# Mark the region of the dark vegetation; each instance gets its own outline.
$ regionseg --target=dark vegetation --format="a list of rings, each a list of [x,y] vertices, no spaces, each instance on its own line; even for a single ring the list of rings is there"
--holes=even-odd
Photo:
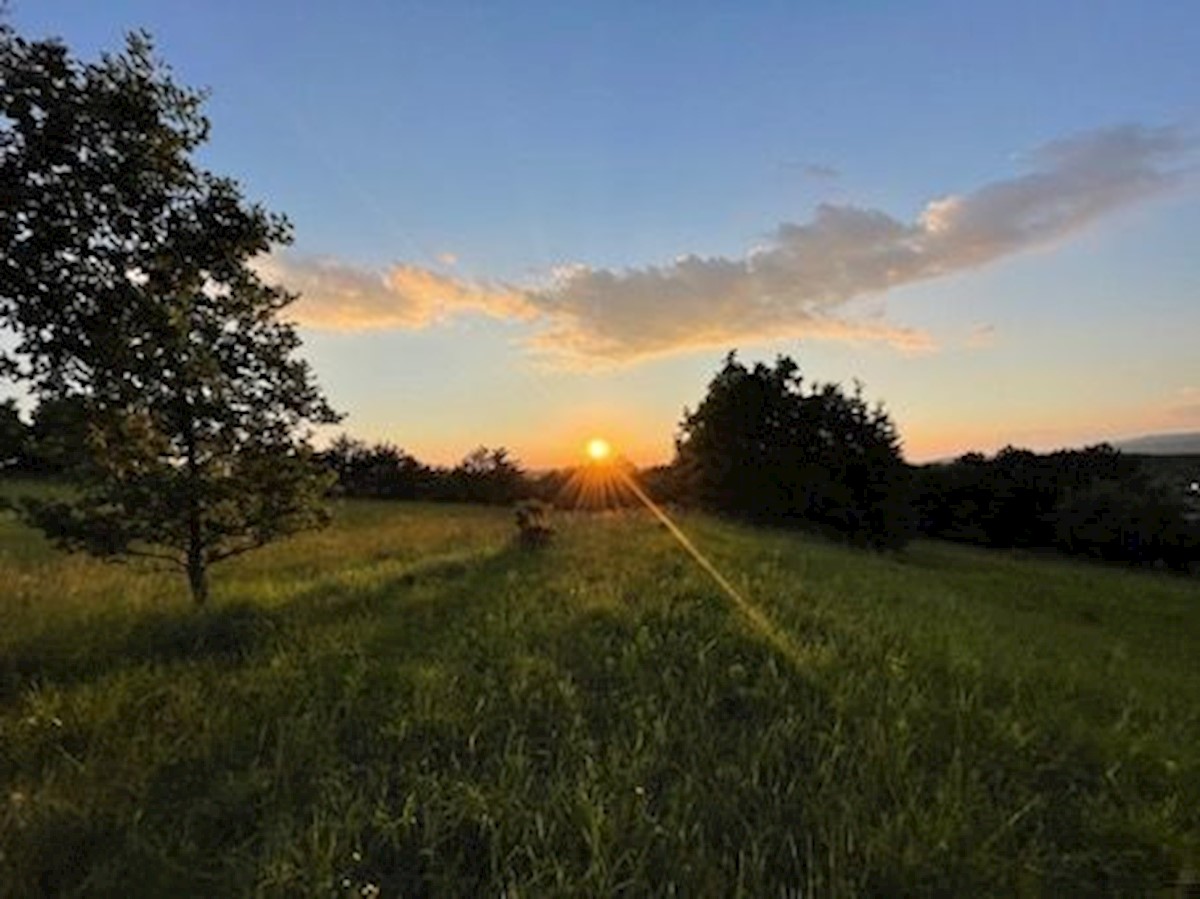
[[[901,548],[913,534],[908,511],[908,470],[903,461],[897,431],[882,406],[871,407],[862,397],[861,385],[848,395],[837,384],[805,384],[795,361],[780,356],[773,367],[760,363],[749,369],[730,352],[695,412],[684,412],[675,464],[684,497],[710,509],[766,522],[814,527],[852,543],[879,549]]]
[[[336,474],[339,492],[350,497],[479,503],[489,505],[510,505],[531,492],[528,478],[506,449],[480,447],[470,453],[454,468],[426,465],[396,446],[385,442],[372,445],[342,434],[318,458]]]
[[[916,471],[916,510],[922,532],[933,537],[988,547],[1050,549],[1107,561],[1165,565],[1179,571],[1193,570],[1200,561],[1200,522],[1195,514],[1197,498],[1191,486],[1200,474],[1200,457],[1170,468],[1159,461],[1126,456],[1105,445],[1041,455],[1009,447],[991,458],[970,453],[949,464],[924,466]]]

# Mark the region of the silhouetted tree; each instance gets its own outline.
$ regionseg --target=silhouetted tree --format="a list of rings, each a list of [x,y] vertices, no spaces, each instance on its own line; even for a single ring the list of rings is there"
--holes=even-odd
[[[930,536],[987,546],[1057,548],[1065,552],[1114,561],[1161,562],[1183,569],[1199,558],[1195,529],[1187,520],[1184,498],[1150,477],[1139,462],[1104,444],[1077,450],[1065,450],[1041,455],[1007,446],[991,459],[977,453],[967,454],[951,463],[923,466],[916,475],[920,529]]]
[[[685,501],[687,497],[687,492],[680,469],[674,465],[656,465],[637,471],[636,476],[646,493],[656,501],[660,503],[672,503]]]
[[[695,412],[686,411],[677,443],[677,467],[688,491],[701,503],[712,508],[765,520],[816,526],[856,543],[881,548],[902,546],[912,530],[907,501],[907,472],[895,427],[882,406],[868,406],[858,385],[850,395],[834,384],[805,385],[794,360],[781,355],[773,367],[760,363],[748,369],[730,352]]]
[[[89,436],[88,405],[82,396],[53,397],[48,395],[35,407],[29,432],[30,442],[26,466],[34,474],[61,475],[71,471],[80,476],[85,475],[88,462],[88,442]]]
[[[524,474],[505,448],[490,449],[482,446],[470,452],[449,475],[453,498],[459,501],[489,504],[510,504],[521,498],[528,490]]]
[[[341,489],[347,496],[413,500],[433,492],[434,472],[411,455],[389,443],[370,445],[343,434],[334,440],[320,456],[321,460],[335,472]]]
[[[8,399],[0,402],[0,470],[24,467],[30,445],[29,430],[19,413],[15,400]]]
[[[307,364],[295,357],[300,338],[278,315],[296,297],[261,281],[248,261],[291,237],[287,220],[244,201],[238,184],[197,167],[191,156],[209,134],[200,93],[177,84],[143,33],[130,35],[124,52],[82,64],[58,41],[27,41],[0,24],[0,325],[17,335],[15,351],[4,356],[8,370],[22,377],[39,400],[77,403],[86,428],[86,465],[73,467],[77,482],[69,500],[28,504],[29,518],[61,544],[106,556],[149,556],[181,567],[197,604],[206,601],[209,565],[324,519],[320,499],[329,480],[311,459],[305,428],[337,419],[313,382]]]
[[[1124,561],[1137,563],[1162,562],[1176,568],[1185,568],[1194,557],[1190,530],[1184,518],[1182,501],[1143,482],[1134,490],[1130,484],[1112,480],[1102,480],[1067,496],[1059,507],[1056,517],[1056,545],[1064,551],[1112,561]]]

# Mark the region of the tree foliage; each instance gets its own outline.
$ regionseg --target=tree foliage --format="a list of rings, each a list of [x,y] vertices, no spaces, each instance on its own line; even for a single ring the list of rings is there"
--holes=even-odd
[[[249,262],[292,236],[287,220],[245,200],[237,183],[198,167],[192,155],[208,136],[202,93],[177,84],[143,33],[129,36],[125,50],[84,64],[57,41],[27,41],[5,26],[0,33],[0,321],[18,341],[2,362],[43,402],[66,404],[83,432],[84,451],[71,468],[78,484],[71,500],[30,505],[30,518],[60,543],[106,556],[145,555],[184,568],[195,600],[205,601],[208,565],[322,520],[320,498],[328,482],[307,449],[307,427],[337,420],[296,351],[300,342],[294,327],[279,316],[294,296],[261,280]]]
[[[13,399],[0,402],[0,471],[12,467],[23,467],[27,459],[30,445],[29,429],[21,417]]]
[[[457,501],[497,505],[511,504],[520,498],[526,490],[525,476],[519,465],[504,447],[492,449],[480,446],[468,454],[449,474],[451,495]]]
[[[428,496],[434,471],[400,448],[386,442],[371,445],[343,434],[334,440],[320,455],[321,461],[335,473],[341,491],[347,496],[412,500]]]
[[[499,505],[510,504],[534,492],[534,487],[506,448],[477,447],[453,468],[426,465],[405,451],[388,442],[370,444],[343,434],[335,439],[319,456],[320,461],[336,476],[339,491],[346,496],[382,499],[421,500]]]
[[[1149,477],[1142,463],[1104,444],[1043,454],[1007,446],[990,459],[979,453],[969,453],[950,463],[925,466],[916,473],[916,504],[921,532],[943,539],[1001,548],[1053,548],[1069,553],[1107,560],[1139,563],[1162,562],[1181,570],[1200,561],[1200,535],[1195,524],[1189,522],[1183,494]]]
[[[749,369],[730,352],[695,412],[686,411],[677,443],[677,466],[690,494],[709,507],[762,520],[815,526],[855,543],[879,548],[898,547],[906,541],[910,530],[906,496],[907,473],[895,427],[882,405],[870,406],[863,398],[860,384],[850,394],[833,384],[805,385],[795,361],[783,355],[771,366],[760,363]]]

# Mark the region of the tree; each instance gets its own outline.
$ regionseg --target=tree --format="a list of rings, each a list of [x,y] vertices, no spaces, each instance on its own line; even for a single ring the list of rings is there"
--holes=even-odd
[[[0,400],[0,471],[12,467],[21,467],[26,460],[29,447],[29,430],[20,416],[14,399]]]
[[[297,354],[297,331],[279,315],[296,296],[263,282],[249,263],[259,254],[291,239],[288,220],[244,200],[238,183],[199,168],[191,156],[208,136],[202,93],[177,84],[145,34],[130,34],[124,52],[82,64],[58,41],[27,41],[0,22],[0,325],[16,334],[16,348],[2,359],[8,374],[22,378],[38,400],[73,403],[86,435],[82,464],[71,467],[77,485],[69,500],[28,504],[27,516],[61,544],[108,557],[145,556],[182,568],[197,604],[208,597],[208,566],[324,519],[321,501],[330,478],[313,460],[307,441],[309,426],[338,420]]]
[[[989,459],[978,453],[968,453],[951,463],[926,466],[917,475],[918,488],[916,502],[920,511],[921,529],[930,536],[996,547],[1034,547],[1067,546],[1061,535],[1060,513],[1063,503],[1087,494],[1094,485],[1107,481],[1136,497],[1146,489],[1136,461],[1103,444],[1078,450],[1063,450],[1043,455],[1008,446]]]
[[[30,428],[29,469],[35,473],[62,476],[71,471],[82,475],[88,463],[87,454],[89,434],[86,403],[79,395],[58,398],[46,397],[34,410]]]
[[[1172,567],[1184,569],[1198,558],[1194,532],[1186,522],[1182,501],[1158,486],[1140,479],[1134,483],[1111,480],[1099,480],[1067,496],[1055,512],[1056,544],[1063,551],[1107,560],[1141,563],[1162,561]]]
[[[677,441],[677,465],[686,490],[706,506],[767,521],[814,525],[853,542],[880,548],[899,547],[912,531],[907,499],[907,469],[901,457],[899,437],[883,406],[868,406],[858,385],[850,395],[834,384],[805,385],[794,360],[782,355],[772,367],[759,363],[749,370],[730,352],[695,412],[686,411]]]
[[[464,502],[504,505],[516,501],[527,489],[524,473],[518,464],[511,458],[507,449],[502,447],[494,449],[480,446],[467,455],[450,474],[453,499]]]
[[[320,455],[320,460],[335,473],[341,491],[348,496],[411,500],[416,499],[430,488],[434,473],[417,459],[394,445],[386,442],[370,445],[342,433]]]

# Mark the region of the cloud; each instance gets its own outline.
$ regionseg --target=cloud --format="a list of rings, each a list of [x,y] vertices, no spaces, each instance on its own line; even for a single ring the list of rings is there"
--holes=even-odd
[[[305,296],[295,309],[302,324],[342,330],[421,327],[464,311],[529,321],[534,329],[529,345],[540,354],[575,364],[622,363],[703,347],[724,347],[740,342],[799,337],[881,341],[908,352],[930,349],[932,338],[916,330],[848,318],[847,303],[900,286],[974,269],[1007,256],[1053,245],[1110,214],[1168,190],[1185,176],[1178,165],[1192,147],[1178,129],[1128,125],[1082,134],[1043,146],[1028,157],[1025,172],[966,192],[931,199],[911,222],[882,211],[850,205],[821,204],[809,222],[780,224],[765,242],[738,258],[686,256],[667,264],[617,270],[571,265],[551,273],[546,284],[534,287],[470,283],[404,264],[377,274],[334,262],[284,256],[271,258],[277,278]]]
[[[290,316],[302,326],[332,331],[401,330],[420,329],[462,313],[477,313],[504,319],[529,319],[537,314],[523,293],[505,287],[473,283],[440,274],[418,266],[396,265],[384,271],[364,269],[331,259],[297,256],[285,252],[258,259],[255,266],[266,281],[283,284],[301,297],[289,310]]]
[[[1166,167],[1190,148],[1178,129],[1122,126],[1051,143],[1030,156],[1031,171],[969,192],[930,200],[914,221],[904,222],[882,211],[846,205],[822,204],[808,224],[780,224],[767,243],[740,259],[686,257],[667,265],[617,271],[579,268],[531,299],[551,322],[544,341],[582,356],[626,360],[694,347],[720,345],[748,339],[830,335],[869,336],[904,345],[921,337],[902,328],[861,332],[838,314],[849,301],[896,287],[972,269],[1013,254],[1050,245],[1090,225],[1107,214],[1160,193],[1179,182],[1183,174]]]
[[[795,293],[794,274],[761,257],[773,253],[772,249],[747,260],[684,258],[667,267],[652,267],[618,272],[578,268],[560,277],[549,289],[531,295],[532,303],[542,312],[543,328],[529,343],[542,354],[591,361],[627,362],[687,350],[788,337],[885,342],[910,353],[932,349],[932,338],[916,330],[842,319]]]
[[[995,343],[997,332],[995,325],[989,324],[983,324],[973,327],[965,340],[965,346],[969,349],[983,349],[991,346]]]
[[[803,166],[804,174],[815,179],[835,179],[841,176],[840,170],[833,166],[819,163],[810,163]]]
[[[456,265],[458,261],[458,257],[455,253],[447,251],[439,253],[436,257],[437,261],[444,266],[451,267]]]

